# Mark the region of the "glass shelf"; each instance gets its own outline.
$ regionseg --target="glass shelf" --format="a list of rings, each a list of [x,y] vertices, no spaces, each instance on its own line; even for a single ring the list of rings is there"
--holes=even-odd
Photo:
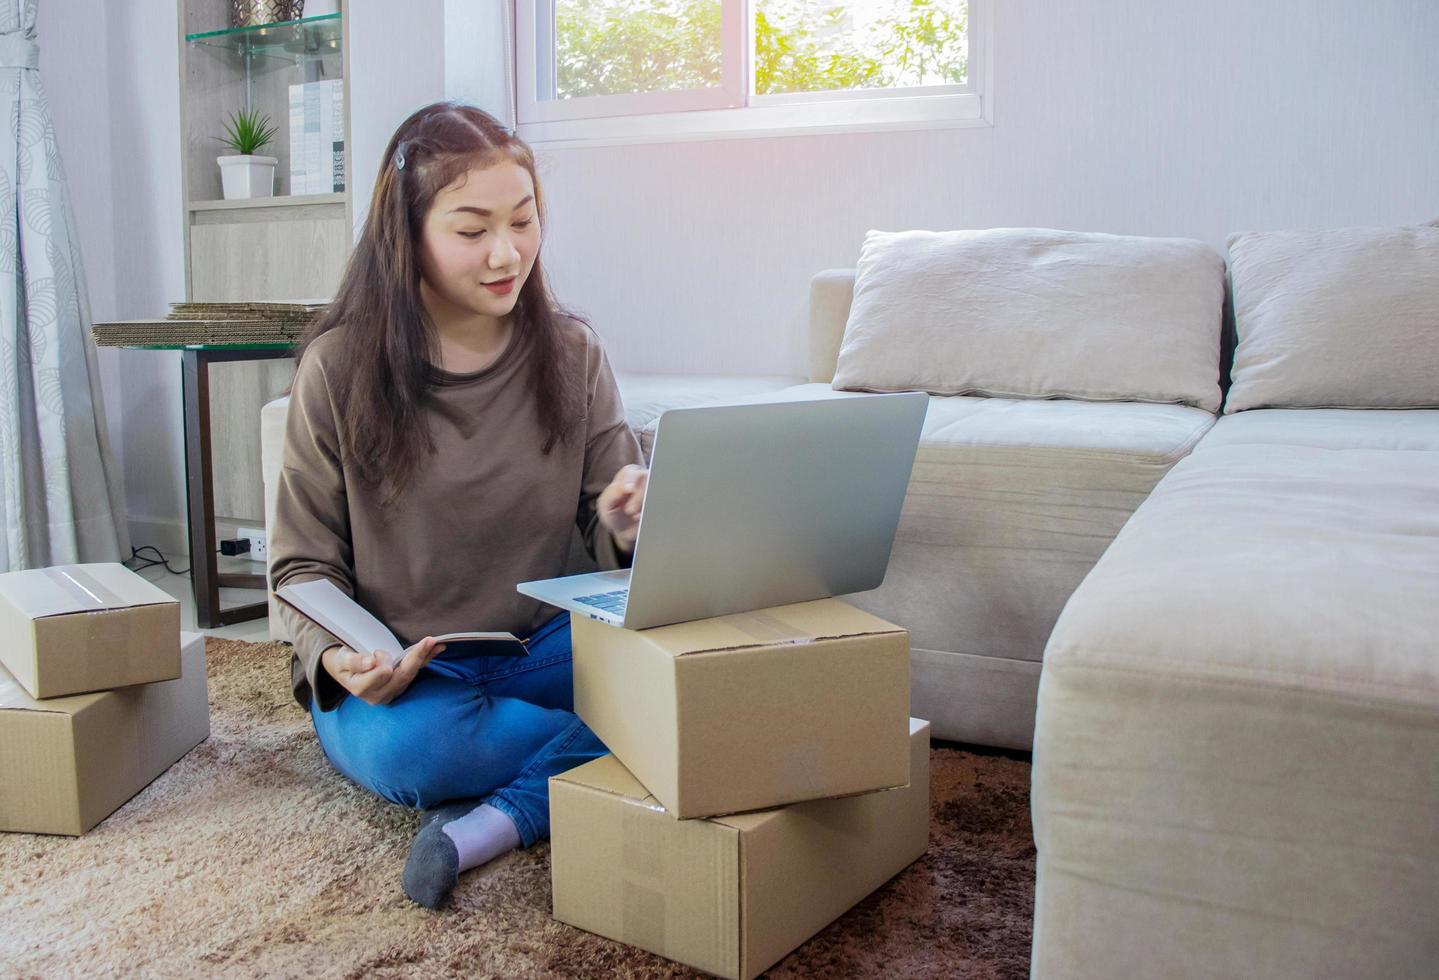
[[[320,205],[344,205],[346,199],[344,191],[327,193],[292,195],[278,195],[260,198],[207,200],[192,201],[186,206],[189,212],[207,211],[219,211],[264,208],[309,207]]]
[[[246,57],[262,56],[291,59],[296,55],[320,56],[340,53],[342,46],[342,13],[337,12],[297,20],[185,35],[187,42],[225,49]]]

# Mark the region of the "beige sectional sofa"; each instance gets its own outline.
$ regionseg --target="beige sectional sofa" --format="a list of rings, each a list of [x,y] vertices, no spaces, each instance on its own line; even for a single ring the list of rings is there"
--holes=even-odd
[[[1061,608],[1128,518],[1172,466],[1189,453],[1214,423],[1218,400],[1223,260],[1200,243],[1035,230],[998,230],[952,241],[928,233],[870,234],[858,269],[824,270],[811,283],[808,378],[617,374],[628,417],[648,455],[661,411],[692,405],[832,397],[837,369],[850,372],[838,382],[857,389],[886,387],[908,368],[889,354],[878,359],[843,341],[866,323],[907,323],[910,315],[952,314],[980,301],[1007,305],[1010,277],[1029,278],[1030,305],[1040,312],[1060,298],[1071,305],[1066,330],[1045,336],[1060,348],[1034,357],[1020,347],[982,377],[905,379],[924,383],[896,385],[1012,393],[933,395],[885,583],[875,591],[846,597],[858,606],[910,629],[912,644],[912,712],[931,721],[934,737],[1011,748],[1030,748],[1043,649]],[[1143,277],[1125,271],[1118,281],[1093,268],[1131,260],[1140,271],[1155,264],[1161,280],[1193,293],[1191,278],[1203,286],[1176,305],[1159,289],[1140,305],[1156,324],[1114,308],[1108,294],[1133,295]],[[1131,352],[1071,346],[1095,308],[1129,318],[1131,334],[1101,330],[1100,339],[1134,342]],[[262,411],[267,502],[278,470],[287,399],[278,399]],[[970,277],[967,263],[998,250],[1053,273],[1029,274],[1012,266]],[[1176,331],[1183,357],[1167,351],[1163,320],[1172,313],[1189,321]],[[955,295],[936,294],[930,282],[940,277],[980,283]],[[869,311],[852,318],[857,283],[865,275],[884,286],[862,294]],[[272,597],[271,636],[286,640]],[[576,537],[570,569],[588,567]],[[878,337],[881,355],[893,348],[892,338]],[[865,385],[872,367],[885,385]],[[1177,271],[1165,250],[1179,248]],[[1045,366],[1041,376],[1026,376],[1036,362]]]
[[[1048,643],[1039,696],[1032,797],[1038,868],[1032,973],[1036,977],[1432,977],[1439,974],[1439,410],[1439,229],[1358,230],[1238,237],[1230,243],[1239,344],[1226,414],[1143,503],[1068,603]]]

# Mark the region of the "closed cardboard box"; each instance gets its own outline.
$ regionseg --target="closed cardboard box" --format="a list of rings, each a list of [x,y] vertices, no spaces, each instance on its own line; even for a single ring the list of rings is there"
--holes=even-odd
[[[916,718],[908,723],[908,787],[837,799],[813,801],[772,810],[699,820],[674,820],[614,756],[606,756],[550,779],[553,915],[561,921],[728,978],[754,978],[924,853],[928,834],[929,724]]]
[[[35,698],[49,698],[178,678],[181,674],[179,601],[119,563],[95,563],[24,570],[0,574],[0,662],[18,684]]]
[[[87,832],[151,782],[210,734],[204,636],[192,633],[178,634],[181,645],[182,676],[175,680],[48,700],[32,698],[0,667],[0,831],[77,835]]]
[[[907,631],[838,600],[826,599],[639,631],[627,630],[577,616],[572,621],[575,710],[620,761],[677,818],[698,818],[904,785],[908,781],[909,647]]]

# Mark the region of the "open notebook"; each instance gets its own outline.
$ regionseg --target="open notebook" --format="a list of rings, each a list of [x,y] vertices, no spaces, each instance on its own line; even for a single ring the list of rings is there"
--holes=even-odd
[[[284,586],[276,592],[277,597],[357,652],[387,655],[392,666],[402,658],[405,649],[397,637],[377,618],[328,580],[320,579]],[[508,632],[461,632],[435,636],[436,640],[446,645],[445,657],[485,656],[528,656],[528,651],[523,641]]]

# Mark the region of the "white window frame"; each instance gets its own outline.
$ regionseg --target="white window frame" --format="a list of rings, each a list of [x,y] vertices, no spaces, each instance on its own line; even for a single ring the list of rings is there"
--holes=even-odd
[[[721,86],[711,89],[581,97],[557,101],[537,98],[536,42],[553,22],[554,0],[515,0],[516,112],[518,134],[533,144],[552,148],[847,132],[992,126],[992,38],[989,0],[969,0],[969,75],[967,84],[749,96],[752,67],[744,52],[754,48],[750,0],[722,0],[722,49],[725,54]]]

